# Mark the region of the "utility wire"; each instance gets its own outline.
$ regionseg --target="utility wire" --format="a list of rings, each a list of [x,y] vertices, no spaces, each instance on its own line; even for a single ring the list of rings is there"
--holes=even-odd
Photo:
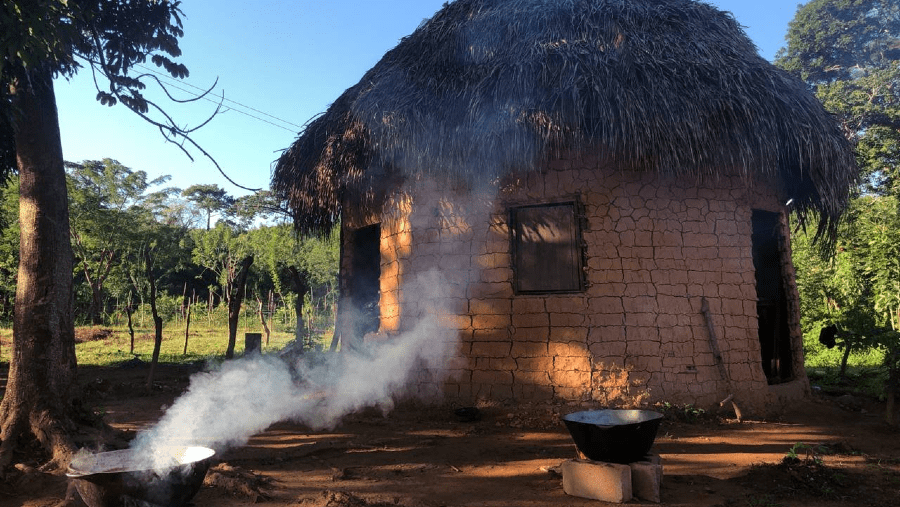
[[[297,128],[297,130],[291,129],[281,125],[234,107],[228,107],[228,109],[290,132],[295,133],[304,127],[275,116],[233,100],[223,97],[221,100],[261,114],[277,121]],[[180,85],[185,85],[205,93],[206,90],[187,82],[174,80],[168,75],[142,65],[135,65],[135,66],[166,79],[166,86],[179,90],[195,97],[202,95],[181,87]],[[201,97],[210,102],[218,104],[220,101],[208,96]]]

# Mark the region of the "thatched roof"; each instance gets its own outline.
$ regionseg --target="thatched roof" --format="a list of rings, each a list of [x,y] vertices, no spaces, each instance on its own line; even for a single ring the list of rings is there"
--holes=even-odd
[[[328,232],[341,213],[342,202],[371,206],[387,181],[395,183],[426,174],[456,178],[494,178],[510,171],[532,170],[558,153],[592,148],[623,169],[657,171],[705,178],[736,169],[778,179],[803,215],[814,212],[825,232],[833,232],[857,175],[853,152],[836,123],[803,84],[764,60],[732,16],[707,4],[688,0],[455,0],[401,42],[308,126],[277,162],[272,187],[296,212],[297,225],[305,232]]]

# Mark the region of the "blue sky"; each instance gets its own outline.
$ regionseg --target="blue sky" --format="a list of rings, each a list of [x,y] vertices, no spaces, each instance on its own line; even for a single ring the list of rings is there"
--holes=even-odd
[[[210,86],[218,79],[215,91],[216,99],[224,93],[227,109],[193,136],[238,184],[252,188],[268,188],[273,160],[292,143],[304,122],[322,111],[347,88],[353,85],[390,49],[443,6],[444,0],[193,0],[183,0],[185,38],[181,39],[182,61],[190,71],[190,78],[175,86],[192,91]],[[248,193],[230,184],[198,151],[191,149],[193,163],[176,146],[165,143],[157,130],[122,107],[107,107],[94,100],[96,92],[89,72],[83,71],[70,80],[57,79],[56,87],[64,156],[69,161],[114,158],[132,169],[145,171],[151,176],[172,175],[171,185],[184,188],[196,183],[216,183],[235,196]],[[797,4],[783,0],[719,0],[708,2],[733,14],[759,48],[762,56],[770,61],[783,43],[789,21],[795,16]],[[183,127],[199,124],[216,109],[216,104],[205,100],[191,105],[172,104],[163,98],[158,101]],[[189,97],[186,93],[173,89],[174,96]]]

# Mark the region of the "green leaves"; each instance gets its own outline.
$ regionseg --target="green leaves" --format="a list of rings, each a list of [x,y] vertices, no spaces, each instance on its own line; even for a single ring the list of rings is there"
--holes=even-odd
[[[0,5],[0,71],[0,75],[5,74],[5,67],[12,65],[31,69],[39,65],[51,65],[55,72],[70,73],[77,69],[71,48],[81,36],[73,20],[79,10],[71,3],[64,0],[4,0]]]
[[[206,212],[207,218],[206,229],[210,230],[212,223],[212,213],[218,213],[226,219],[231,213],[231,208],[234,206],[235,200],[232,196],[228,195],[226,191],[215,184],[196,184],[189,187],[182,192],[182,196],[187,198],[191,202]]]
[[[864,173],[864,192],[884,194],[898,194],[898,166],[900,162],[900,4],[895,0],[813,0],[799,8],[787,34],[787,46],[779,52],[776,64],[799,76],[816,89],[817,95],[827,109],[840,117],[847,137],[858,143],[858,162]]]
[[[70,75],[77,71],[82,63],[91,67],[98,82],[96,100],[105,106],[124,105],[157,127],[166,135],[186,137],[192,129],[180,127],[165,113],[150,117],[151,110],[159,109],[140,93],[147,87],[143,80],[150,79],[163,86],[156,78],[143,72],[135,73],[133,67],[146,62],[148,58],[174,78],[184,78],[190,75],[185,65],[172,60],[182,55],[178,40],[183,34],[179,2],[166,0],[5,0],[0,3],[0,163],[8,167],[15,158],[11,128],[4,124],[9,116],[7,96],[12,76],[40,68],[56,74]],[[105,76],[107,83],[101,84]]]
[[[105,92],[99,91],[96,98],[102,105],[113,106],[117,103],[117,99],[112,95]]]
[[[897,198],[892,196],[884,197],[865,196],[857,201],[857,205],[864,209],[857,219],[859,262],[861,271],[868,283],[873,297],[873,307],[880,316],[882,325],[889,326],[894,330],[900,330],[900,321],[897,314],[900,309],[900,213]]]
[[[169,59],[161,55],[156,54],[152,56],[151,61],[158,67],[163,67],[170,74],[174,77],[179,79],[188,77],[189,75],[188,69],[182,64],[176,63]]]

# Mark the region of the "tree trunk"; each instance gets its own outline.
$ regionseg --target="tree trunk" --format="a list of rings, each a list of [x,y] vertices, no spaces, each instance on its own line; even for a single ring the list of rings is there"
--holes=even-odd
[[[294,303],[295,317],[296,320],[295,325],[295,340],[304,345],[304,350],[308,344],[308,337],[307,328],[303,316],[303,310],[305,294],[301,293],[298,293]]]
[[[851,352],[852,348],[852,344],[845,339],[844,340],[844,350],[839,371],[839,376],[841,380],[846,380],[846,372],[849,356]]]
[[[189,331],[191,320],[191,312],[192,310],[189,302],[187,309],[185,320],[185,337],[184,344],[183,355],[187,355],[189,335]]]
[[[127,315],[128,328],[130,337],[130,354],[134,354],[134,348],[135,340],[132,315],[135,309],[131,305],[130,300],[129,303],[125,310]]]
[[[189,297],[187,293],[187,285],[185,282],[183,297],[183,316],[185,320],[185,337],[184,344],[183,355],[187,354],[189,334],[190,323],[191,315],[191,306],[193,295]]]
[[[13,328],[14,332],[11,361],[6,391],[0,407],[0,472],[11,463],[14,449],[22,436],[31,435],[51,454],[55,466],[65,466],[74,451],[72,434],[76,377],[73,310],[73,257],[69,235],[69,221],[66,184],[56,106],[51,73],[41,68],[28,72],[14,67],[11,88],[13,124],[20,182],[19,217],[21,235],[19,265]]]
[[[91,284],[91,294],[92,292],[91,306],[89,310],[92,325],[97,326],[102,325],[101,310],[101,296],[100,289]]]
[[[345,241],[345,227],[344,218],[342,214],[339,233],[338,286],[338,298],[335,305],[334,330],[332,341],[330,347],[330,352],[335,352],[341,342],[346,319],[344,314],[345,306],[344,302],[346,297],[346,268],[345,264],[346,260]]]
[[[257,293],[256,297],[258,304],[258,315],[265,334],[265,342],[267,346],[269,342],[270,332],[269,326],[268,327],[264,312],[263,303],[261,299]]]
[[[267,308],[269,312],[270,318],[274,318],[275,312],[275,308],[274,293],[270,289],[268,297]],[[269,344],[269,336],[267,333],[266,342],[266,346],[270,345]]]
[[[145,269],[150,289],[149,294],[149,298],[155,333],[154,346],[147,382],[147,388],[148,392],[152,391],[152,387],[161,347],[163,322],[158,313],[157,304],[157,291],[153,271],[153,255],[149,248],[145,252]]]
[[[297,296],[294,307],[296,319],[295,334],[295,340],[302,344],[306,348],[305,335],[305,329],[303,315],[303,305],[306,294],[309,290],[308,275],[295,267],[288,267],[292,288]]]
[[[72,230],[70,239],[74,240],[73,247],[77,256],[81,258],[82,270],[84,274],[87,284],[91,291],[91,304],[88,311],[89,316],[93,325],[97,326],[102,325],[102,292],[104,283],[111,270],[113,260],[115,256],[115,252],[104,249],[100,252],[100,258],[97,262],[96,269],[96,274],[94,274],[88,261],[89,255],[87,251],[82,244],[80,235],[76,232]]]
[[[234,358],[234,350],[236,342],[237,329],[247,276],[250,268],[255,258],[251,255],[244,258],[241,262],[230,290],[230,295],[228,299],[228,313],[229,335],[228,345],[225,356],[227,360]]]

